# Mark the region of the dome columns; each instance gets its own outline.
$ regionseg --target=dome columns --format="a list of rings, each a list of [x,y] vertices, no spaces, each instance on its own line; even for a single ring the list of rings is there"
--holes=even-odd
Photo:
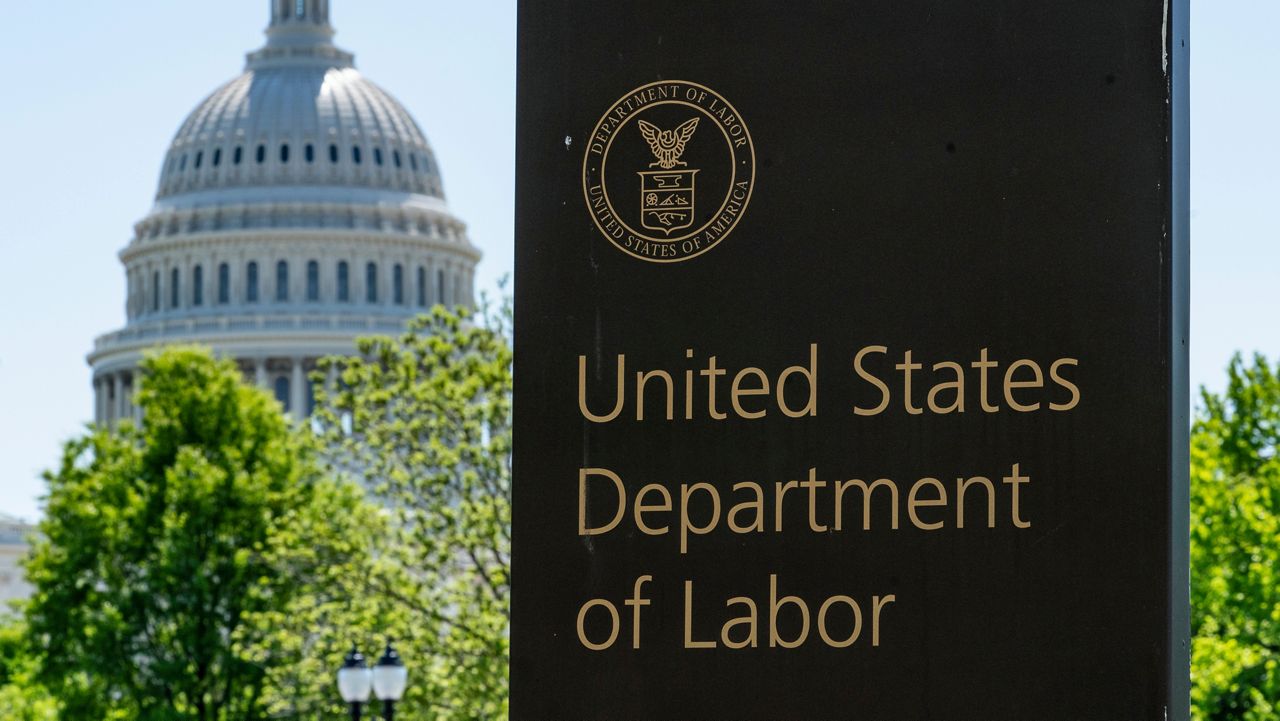
[[[139,409],[135,402],[135,393],[136,389],[134,381],[135,374],[131,369],[101,373],[94,378],[95,402],[94,420],[97,424],[113,428],[120,420],[127,419],[137,420],[140,416]]]
[[[271,27],[293,24],[329,25],[329,0],[270,0],[271,8]]]
[[[342,354],[337,348],[333,353],[298,353],[285,350],[236,359],[245,380],[273,396],[293,420],[303,420],[310,416],[314,402],[314,391],[311,387],[310,373],[317,368],[321,357]],[[138,370],[133,367],[125,369],[101,372],[93,378],[94,402],[94,423],[112,429],[121,421],[127,419],[137,422],[141,419],[141,410],[136,401]],[[336,375],[331,368],[327,382],[331,384],[336,381]]]
[[[290,387],[292,395],[290,406],[290,413],[295,420],[301,420],[309,415],[306,399],[306,385],[308,381],[304,372],[304,359],[295,356],[291,361],[291,369],[292,375]]]
[[[329,23],[329,0],[270,0],[270,23],[267,30],[268,48],[291,47],[302,48],[318,46],[330,46],[334,32]]]
[[[259,387],[264,389],[268,387],[268,379],[266,367],[266,359],[262,357],[253,359],[254,371],[254,384]]]
[[[311,415],[314,396],[309,373],[318,366],[318,357],[302,354],[265,354],[238,362],[245,379],[273,396],[294,420],[303,420]]]
[[[221,330],[210,323],[233,316],[250,315],[267,317],[366,314],[405,318],[428,310],[434,304],[471,306],[474,268],[480,254],[468,243],[402,233],[293,230],[289,229],[135,241],[122,255],[130,288],[128,311],[130,325],[191,325],[186,331]]]

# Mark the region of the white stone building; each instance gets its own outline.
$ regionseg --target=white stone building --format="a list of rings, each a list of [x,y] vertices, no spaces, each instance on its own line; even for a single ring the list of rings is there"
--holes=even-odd
[[[33,527],[14,517],[0,513],[0,615],[8,613],[10,601],[29,598],[32,588],[26,583],[24,572],[20,564],[30,549],[26,540],[35,531]]]
[[[200,343],[238,361],[247,376],[271,390],[296,418],[309,412],[312,397],[306,375],[319,357],[352,352],[356,336],[401,331],[407,318],[435,304],[471,304],[474,272],[480,254],[446,204],[439,167],[419,125],[395,99],[355,70],[352,55],[334,46],[328,0],[271,0],[266,46],[249,54],[244,72],[209,95],[182,123],[165,157],[154,207],[135,227],[132,241],[119,253],[127,275],[126,325],[96,339],[88,360],[93,369],[96,422],[108,424],[137,413],[133,400],[139,360],[147,349],[169,343]]]

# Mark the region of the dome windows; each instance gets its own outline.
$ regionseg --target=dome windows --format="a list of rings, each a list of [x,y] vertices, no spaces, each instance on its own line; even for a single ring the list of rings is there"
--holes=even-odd
[[[251,261],[247,264],[246,271],[246,292],[245,297],[247,303],[256,303],[259,299],[259,292],[258,263]]]
[[[337,298],[339,302],[350,302],[349,264],[345,261],[340,261],[337,266]]]
[[[180,272],[178,268],[172,268],[170,276],[170,309],[178,309],[180,305]]]
[[[417,267],[417,303],[419,307],[425,307],[427,304],[427,291],[426,284],[427,280],[426,269],[422,266]]]
[[[198,264],[194,266],[192,276],[192,303],[193,307],[199,307],[203,305],[203,270],[201,265]]]
[[[396,263],[393,268],[393,302],[397,305],[404,305],[405,301],[404,294],[404,278],[403,265]]]
[[[370,262],[366,266],[366,301],[369,303],[378,303],[378,275],[376,263]]]
[[[290,154],[290,150],[289,145],[286,143],[280,146],[279,154],[280,162],[283,163],[288,163]]]
[[[276,286],[275,299],[279,302],[287,302],[289,298],[289,271],[287,261],[281,260],[276,263]]]
[[[307,263],[306,274],[306,300],[310,302],[314,302],[319,300],[319,265],[317,261],[312,260]]]
[[[151,308],[152,312],[158,312],[160,309],[161,294],[160,283],[160,271],[154,271],[152,279],[152,297]]]
[[[389,189],[400,192],[434,195],[438,181],[423,175],[437,172],[426,141],[405,107],[354,69],[345,54],[325,58],[333,64],[273,52],[251,58],[247,70],[219,88],[189,114],[167,155],[159,194],[160,198],[196,191],[291,185],[304,178],[308,184]],[[329,0],[304,0],[305,19],[295,17],[295,0],[272,0],[273,36],[292,41],[295,30],[307,33],[327,21]],[[333,170],[316,175],[311,166],[323,164],[327,156]],[[242,266],[238,271],[235,295],[240,296]],[[406,264],[407,282],[412,282],[414,265]],[[254,166],[253,172],[239,173],[243,165]],[[210,282],[216,274],[210,266]],[[304,166],[310,173],[298,174]]]
[[[290,379],[286,376],[278,376],[274,382],[274,394],[276,399],[281,405],[286,413],[290,411]]]
[[[229,266],[226,262],[219,264],[218,271],[218,279],[217,302],[224,305],[230,302],[230,273]]]

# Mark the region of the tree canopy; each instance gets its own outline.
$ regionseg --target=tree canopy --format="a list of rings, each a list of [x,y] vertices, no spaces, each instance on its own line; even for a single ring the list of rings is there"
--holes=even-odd
[[[357,357],[329,360],[341,379],[337,386],[317,393],[317,423],[325,460],[335,472],[358,479],[389,517],[389,538],[379,553],[379,562],[368,578],[371,597],[390,602],[404,622],[395,633],[415,676],[403,712],[425,719],[501,718],[506,716],[510,577],[511,347],[509,341],[510,304],[494,310],[484,309],[474,318],[439,307],[412,322],[402,338],[363,338]]]
[[[1192,429],[1191,526],[1193,717],[1198,721],[1262,721],[1280,718],[1280,454],[1280,369],[1258,356],[1249,367],[1237,356],[1229,366],[1227,390],[1220,395],[1202,391],[1202,405]]]
[[[40,659],[40,679],[63,703],[62,719],[138,719],[143,721],[261,719],[267,716],[268,667],[244,649],[255,640],[255,620],[289,606],[306,588],[272,550],[287,542],[323,555],[330,534],[314,534],[316,513],[349,517],[360,496],[322,483],[308,445],[291,429],[278,404],[264,392],[244,384],[234,365],[195,348],[174,348],[144,360],[138,401],[145,421],[140,428],[126,423],[111,432],[99,428],[66,444],[59,467],[47,475],[46,514],[26,570],[36,591],[26,610],[28,634]]]

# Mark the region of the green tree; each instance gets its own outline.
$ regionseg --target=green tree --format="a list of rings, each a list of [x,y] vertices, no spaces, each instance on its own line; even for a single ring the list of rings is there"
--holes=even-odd
[[[36,679],[39,665],[37,657],[30,647],[25,625],[20,619],[0,612],[0,710],[4,711],[5,721],[57,721],[59,704]]]
[[[390,518],[388,541],[363,581],[369,585],[365,598],[391,602],[403,616],[398,627],[381,629],[395,636],[415,675],[402,710],[406,718],[435,719],[501,718],[506,716],[509,618],[511,391],[510,304],[496,310],[484,307],[475,319],[439,307],[412,322],[403,337],[361,339],[358,357],[328,361],[342,379],[336,388],[318,391],[317,424],[325,455],[334,470],[357,478]]]
[[[326,484],[319,487],[310,504],[287,521],[287,531],[275,534],[263,550],[277,574],[271,581],[290,583],[296,590],[283,605],[251,612],[235,638],[238,651],[264,669],[267,678],[263,696],[264,707],[272,719],[313,719],[346,717],[336,690],[335,672],[353,642],[370,655],[390,636],[411,624],[409,615],[394,600],[379,593],[374,577],[394,578],[395,568],[385,565],[386,545],[392,538],[385,513],[365,501],[365,490],[353,485]],[[398,716],[407,721],[420,717],[405,707]]]
[[[1237,355],[1230,365],[1227,389],[1221,396],[1202,391],[1202,405],[1192,429],[1191,530],[1193,714],[1196,721],[1262,721],[1280,718],[1280,453],[1280,371],[1259,355],[1248,368]]]
[[[329,552],[308,535],[317,526],[310,511],[350,518],[357,497],[321,482],[307,442],[290,427],[273,398],[243,383],[233,363],[215,360],[208,351],[179,347],[145,359],[138,399],[145,421],[140,428],[124,423],[112,433],[98,428],[66,445],[59,468],[45,475],[49,485],[45,515],[27,569],[36,591],[27,609],[30,636],[40,659],[40,678],[63,703],[62,718],[70,721],[110,719],[228,721],[266,719],[271,670],[244,650],[256,627],[250,621],[289,606],[308,586],[299,583],[297,569],[280,568],[273,550],[281,544],[312,544],[318,554]]]

